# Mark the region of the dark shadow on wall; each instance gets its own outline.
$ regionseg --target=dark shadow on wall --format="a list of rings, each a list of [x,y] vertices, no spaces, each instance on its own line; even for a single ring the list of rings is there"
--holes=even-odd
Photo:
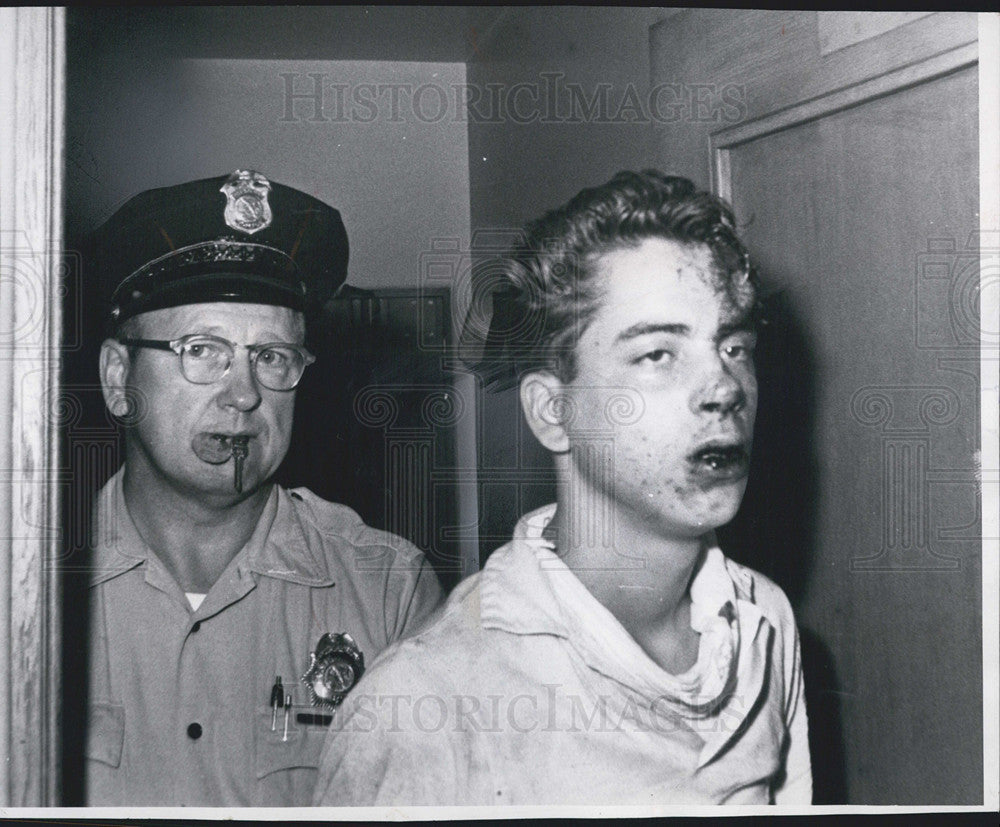
[[[84,267],[79,281],[71,282],[64,300],[63,341],[73,345],[63,352],[59,406],[55,412],[61,445],[61,466],[68,480],[63,490],[61,552],[57,565],[62,604],[61,633],[61,656],[62,694],[57,725],[60,739],[61,760],[59,806],[83,806],[85,802],[85,752],[89,699],[89,614],[90,545],[93,501],[108,478],[117,470],[123,452],[121,435],[106,411],[99,383],[98,360],[103,337],[102,309],[92,288],[93,274]],[[80,242],[67,244],[69,250],[82,250]]]
[[[458,492],[453,473],[457,463],[456,413],[464,409],[454,389],[456,374],[450,363],[450,298],[447,288],[402,288],[367,290],[346,286],[307,325],[307,345],[318,360],[304,374],[296,396],[295,420],[289,450],[274,479],[286,487],[305,486],[324,499],[351,507],[369,525],[407,538],[424,552],[446,590],[450,590],[462,576],[459,544],[450,529],[457,524]]]
[[[759,399],[749,483],[742,506],[735,520],[718,531],[721,545],[728,555],[766,575],[781,586],[797,611],[806,591],[814,559],[818,473],[813,434],[816,398],[814,361],[805,328],[784,292],[776,292],[764,300],[765,322],[760,331],[756,357]],[[809,721],[815,803],[844,803],[846,796],[843,737],[839,703],[839,686],[831,653],[817,635],[799,625]]]
[[[493,551],[510,541],[517,522],[526,514],[556,500],[556,477],[552,455],[539,443],[525,423],[517,386],[510,388],[480,391],[478,401],[481,427],[478,436],[478,490],[480,566],[484,565]]]
[[[840,706],[841,690],[830,651],[816,634],[800,626],[800,636],[807,711],[809,722],[809,740],[813,779],[813,804],[844,804],[847,800],[845,754]]]

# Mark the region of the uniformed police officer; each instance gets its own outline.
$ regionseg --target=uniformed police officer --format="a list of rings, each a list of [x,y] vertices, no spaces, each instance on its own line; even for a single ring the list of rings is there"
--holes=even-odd
[[[303,805],[311,801],[320,746],[337,704],[363,670],[364,661],[413,629],[441,600],[437,577],[417,548],[395,536],[370,528],[349,508],[321,500],[306,489],[286,490],[270,481],[289,447],[296,384],[314,358],[304,347],[305,317],[346,280],[348,239],[338,211],[300,191],[270,181],[255,171],[239,170],[231,175],[145,192],[128,201],[95,234],[96,262],[113,332],[101,348],[100,373],[105,403],[124,428],[125,463],[98,495],[90,590],[91,638],[86,794],[90,805]]]

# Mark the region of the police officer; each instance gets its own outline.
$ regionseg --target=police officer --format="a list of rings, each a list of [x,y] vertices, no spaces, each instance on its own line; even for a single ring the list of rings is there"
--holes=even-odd
[[[86,786],[89,805],[303,805],[311,802],[321,741],[339,702],[363,671],[364,662],[417,626],[442,599],[437,577],[418,549],[399,537],[367,527],[348,507],[323,501],[306,489],[287,490],[270,481],[289,447],[296,385],[314,358],[304,346],[305,317],[345,281],[349,243],[338,211],[302,192],[270,181],[255,171],[239,170],[231,175],[145,192],[128,201],[95,234],[96,265],[113,332],[101,347],[100,378],[106,407],[124,428],[125,463],[98,494],[90,582],[90,675]]]

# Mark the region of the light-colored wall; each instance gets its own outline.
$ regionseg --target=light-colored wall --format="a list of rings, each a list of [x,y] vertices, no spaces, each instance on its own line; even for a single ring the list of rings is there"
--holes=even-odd
[[[138,191],[251,167],[282,183],[307,191],[341,211],[351,243],[349,283],[361,287],[418,286],[422,256],[436,238],[469,239],[469,188],[466,125],[447,114],[439,120],[437,90],[464,84],[466,67],[458,63],[413,63],[374,61],[312,61],[185,59],[153,64],[123,60],[95,67],[90,106],[77,102],[72,130],[76,140],[72,157],[86,169],[73,168],[68,177],[68,212],[74,231],[88,230]],[[296,95],[316,89],[311,73],[318,76],[323,108],[318,117],[313,99],[288,100],[288,73]],[[428,86],[420,110],[406,104],[406,91]],[[378,86],[399,88],[399,105],[392,108],[389,92],[377,96]],[[374,104],[352,102],[363,84]]]
[[[621,169],[637,169],[657,163],[653,116],[647,111],[650,73],[649,26],[670,14],[670,10],[589,7],[569,9],[519,8],[500,20],[492,30],[482,34],[468,63],[469,83],[483,92],[479,107],[484,119],[470,118],[469,136],[473,228],[515,227],[568,199],[583,187],[601,183]],[[502,87],[503,108],[498,118],[492,118],[490,83]],[[592,116],[586,114],[587,104],[599,99],[605,85],[607,105],[603,114],[599,105]],[[625,104],[630,100],[639,100],[639,112]],[[577,107],[573,105],[572,85],[577,86]],[[518,84],[528,85],[515,93]]]

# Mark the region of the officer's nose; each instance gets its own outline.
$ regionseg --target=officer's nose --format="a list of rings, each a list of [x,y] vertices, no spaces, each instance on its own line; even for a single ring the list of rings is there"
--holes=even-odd
[[[691,400],[692,411],[696,413],[717,413],[723,415],[739,412],[746,405],[747,399],[746,391],[742,384],[733,374],[721,358],[716,357],[705,373],[702,380],[696,387]]]
[[[229,370],[221,381],[223,386],[218,397],[219,404],[224,407],[231,407],[243,412],[248,412],[256,408],[261,402],[260,389],[247,353],[236,353]]]

